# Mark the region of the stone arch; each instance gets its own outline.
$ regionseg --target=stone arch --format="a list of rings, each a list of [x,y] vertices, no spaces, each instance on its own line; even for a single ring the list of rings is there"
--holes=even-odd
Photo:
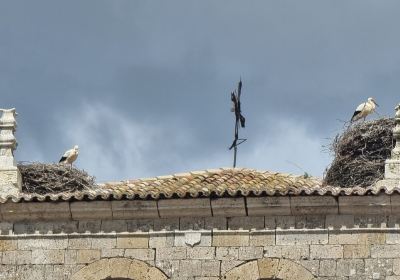
[[[234,268],[226,273],[222,279],[231,280],[267,280],[271,279],[288,280],[315,280],[316,278],[312,273],[302,266],[292,261],[285,259],[267,258],[251,261]]]
[[[108,258],[99,260],[88,265],[81,269],[72,276],[71,280],[95,280],[118,279],[141,280],[168,280],[167,276],[158,269],[158,268],[151,266],[145,262],[134,259],[124,258]]]

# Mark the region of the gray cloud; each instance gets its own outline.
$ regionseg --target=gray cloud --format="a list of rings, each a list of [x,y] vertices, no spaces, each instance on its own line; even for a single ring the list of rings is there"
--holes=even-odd
[[[75,143],[86,146],[82,151],[78,165],[89,170],[102,180],[153,175],[197,168],[204,168],[231,165],[231,154],[226,150],[232,139],[233,117],[229,111],[229,93],[241,75],[244,81],[243,107],[249,126],[241,133],[250,140],[240,148],[239,164],[262,169],[297,172],[287,161],[294,161],[320,176],[330,159],[319,147],[342,128],[341,120],[348,119],[356,105],[371,95],[379,101],[381,114],[392,115],[400,83],[400,40],[398,34],[400,2],[393,0],[383,1],[254,1],[247,3],[240,1],[221,2],[217,1],[67,1],[16,1],[0,2],[0,90],[2,107],[17,107],[20,114],[18,136],[19,141],[18,160],[56,161],[62,151]],[[111,166],[95,160],[98,152],[109,147],[107,157],[116,163]],[[287,129],[299,134],[296,141],[285,139]],[[116,116],[111,122],[109,114]]]

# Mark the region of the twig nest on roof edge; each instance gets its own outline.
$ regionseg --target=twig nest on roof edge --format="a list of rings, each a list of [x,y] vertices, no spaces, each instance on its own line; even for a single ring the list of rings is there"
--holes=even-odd
[[[95,178],[87,174],[85,171],[72,168],[68,165],[62,164],[27,163],[26,163],[19,163],[18,166],[22,176],[22,191],[26,193],[48,194],[53,193],[67,193],[95,188]]]
[[[395,124],[394,119],[384,118],[367,122],[363,122],[355,124],[346,129],[342,134],[336,136],[331,146],[331,150],[334,155],[334,159],[332,163],[328,168],[324,180],[324,184],[328,185],[344,187],[367,187],[372,185],[383,178],[384,174],[384,164],[386,159],[390,157],[393,146],[392,130]]]

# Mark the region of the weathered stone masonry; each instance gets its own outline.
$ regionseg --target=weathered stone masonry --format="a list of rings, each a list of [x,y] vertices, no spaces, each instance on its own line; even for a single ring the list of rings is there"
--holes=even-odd
[[[101,280],[109,277],[139,280],[144,279],[196,279],[200,280],[229,279],[379,279],[400,280],[400,194],[383,194],[363,196],[296,196],[208,198],[147,200],[38,202],[8,202],[1,205],[0,243],[1,263],[0,279],[92,279]]]
[[[400,280],[400,106],[397,106],[395,134],[396,146],[387,162],[385,179],[368,188],[339,188],[322,185],[319,179],[247,169],[220,169],[185,173],[146,179],[106,183],[81,192],[40,195],[22,192],[21,178],[13,156],[17,141],[13,135],[15,128],[15,110],[3,110],[0,131],[0,261],[0,279],[17,280],[163,280],[170,279],[193,280],[266,280],[270,279],[291,280],[366,280],[373,279]],[[10,180],[9,171],[15,175]]]

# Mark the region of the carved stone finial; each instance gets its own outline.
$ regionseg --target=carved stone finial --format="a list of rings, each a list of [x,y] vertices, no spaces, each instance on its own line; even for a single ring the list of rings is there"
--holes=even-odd
[[[2,112],[2,115],[0,119],[0,156],[2,159],[2,161],[0,161],[0,165],[5,166],[3,165],[8,163],[5,163],[3,158],[5,157],[9,158],[13,158],[13,153],[17,146],[17,142],[14,134],[17,126],[17,123],[15,118],[17,114],[16,113],[15,108],[12,109],[0,109],[0,112]],[[16,166],[13,159],[13,162],[8,164],[8,165],[12,164],[12,166]]]
[[[16,159],[15,161],[14,156],[14,152],[17,146],[17,142],[14,134],[16,130],[17,125],[16,118],[17,114],[15,108],[10,109],[0,109],[1,116],[0,119],[0,196],[14,195],[20,192],[22,183],[21,180],[21,175],[17,167]]]
[[[390,179],[400,180],[400,104],[398,104],[395,108],[396,111],[395,116],[395,126],[393,129],[393,139],[395,142],[395,146],[392,151],[391,154],[391,158],[386,160],[385,163],[385,174],[384,178],[385,180]]]

